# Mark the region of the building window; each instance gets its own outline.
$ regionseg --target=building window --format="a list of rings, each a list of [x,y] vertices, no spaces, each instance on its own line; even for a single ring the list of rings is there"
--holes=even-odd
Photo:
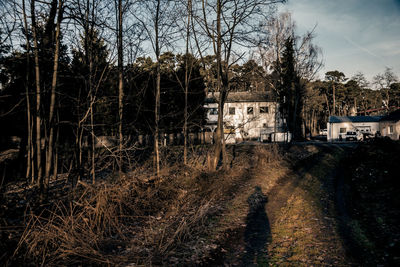
[[[260,109],[260,113],[268,113],[268,107],[266,106],[261,106]]]
[[[391,126],[388,126],[388,134],[393,134],[394,133],[394,129],[392,124]]]
[[[267,123],[263,123],[263,128],[268,128],[268,124]]]
[[[218,108],[210,108],[209,110],[209,114],[212,115],[218,115]]]
[[[235,115],[235,107],[230,107],[229,110],[229,115]]]
[[[253,113],[253,107],[247,107],[247,114],[252,115]]]
[[[340,128],[340,129],[339,133],[344,134],[346,133],[346,128]]]

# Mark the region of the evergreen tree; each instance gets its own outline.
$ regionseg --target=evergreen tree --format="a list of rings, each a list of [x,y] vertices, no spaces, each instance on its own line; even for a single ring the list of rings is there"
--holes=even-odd
[[[293,37],[288,37],[285,42],[285,47],[282,53],[281,64],[279,70],[281,71],[280,76],[280,82],[277,87],[279,91],[279,99],[282,112],[286,120],[288,131],[293,134],[293,139],[302,139],[301,125],[302,119],[301,114],[305,89],[300,77],[297,72],[295,67],[296,63],[295,59],[294,42]]]

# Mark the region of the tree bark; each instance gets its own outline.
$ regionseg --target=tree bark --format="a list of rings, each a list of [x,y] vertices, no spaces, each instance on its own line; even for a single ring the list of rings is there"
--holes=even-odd
[[[187,131],[188,111],[188,99],[189,77],[189,56],[188,58],[189,52],[189,46],[190,30],[190,26],[192,7],[192,1],[188,0],[187,8],[188,13],[186,37],[186,48],[185,69],[185,96],[184,117],[184,125],[183,129],[184,139],[184,163],[186,166],[187,162],[187,135],[188,129]]]
[[[160,55],[159,32],[159,26],[160,4],[160,0],[158,0],[157,3],[155,23],[155,50],[157,63],[156,64],[156,81],[155,104],[155,121],[154,142],[155,164],[156,173],[158,177],[160,173],[160,166],[159,143],[159,124],[160,102],[161,78],[160,59]]]
[[[89,98],[90,104],[89,102],[90,118],[90,129],[91,133],[90,135],[91,145],[91,149],[89,153],[91,161],[91,168],[92,182],[94,185],[96,178],[95,167],[95,159],[96,155],[95,146],[94,118],[95,98],[94,88],[93,84],[94,74],[94,57],[95,57],[93,49],[93,44],[94,24],[93,17],[94,7],[92,7],[92,20],[89,26],[89,20],[90,4],[88,0],[87,5],[86,19],[87,19],[85,27],[86,27],[85,31],[86,36],[85,40],[86,44],[86,53],[88,58],[89,64]],[[94,4],[94,1],[91,2]]]
[[[122,158],[123,138],[123,131],[122,133],[123,125],[123,98],[124,94],[123,73],[123,37],[122,32],[123,28],[122,21],[123,23],[122,12],[122,0],[118,0],[118,38],[117,36],[118,42],[118,68],[119,86],[118,84],[119,92],[119,110],[119,161],[118,166],[119,164],[119,169],[120,175],[122,172]]]
[[[37,181],[40,187],[41,194],[43,190],[42,164],[41,163],[41,120],[42,122],[41,113],[41,96],[40,77],[39,56],[37,36],[37,30],[35,8],[35,0],[31,0],[31,9],[32,31],[34,47],[35,71],[36,98],[36,155]]]
[[[33,162],[33,154],[31,153],[33,145],[32,143],[31,112],[30,102],[29,89],[29,80],[30,58],[30,45],[28,33],[28,26],[26,12],[25,0],[23,0],[22,5],[23,19],[25,31],[26,45],[26,73],[25,88],[27,107],[27,160],[26,177],[27,181],[31,175],[31,182],[34,183],[34,169],[32,164]]]
[[[94,184],[96,179],[95,176],[95,141],[94,122],[94,101],[93,92],[91,92],[90,101],[91,102],[90,107],[90,121],[91,139],[91,164],[92,168],[91,169],[92,179],[92,183]]]
[[[45,181],[45,189],[47,192],[48,186],[50,179],[50,174],[53,163],[54,147],[54,116],[56,97],[56,93],[58,70],[59,58],[60,36],[60,26],[62,18],[63,8],[63,0],[59,0],[58,5],[58,10],[56,30],[56,43],[54,55],[53,74],[52,79],[51,90],[51,94],[49,114],[49,120],[48,122],[50,126],[49,134],[49,138],[46,155]]]

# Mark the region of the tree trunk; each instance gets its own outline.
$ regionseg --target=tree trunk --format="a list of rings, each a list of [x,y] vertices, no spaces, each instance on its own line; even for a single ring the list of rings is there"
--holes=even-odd
[[[277,119],[278,107],[277,102],[275,102],[274,113],[274,137],[273,141],[271,137],[271,141],[275,142],[276,140],[277,125],[277,121],[278,117]]]
[[[157,63],[156,70],[156,81],[155,104],[155,121],[154,142],[155,164],[156,173],[158,177],[160,173],[160,166],[159,143],[159,124],[160,102],[160,96],[161,84],[160,82],[161,78],[160,59],[160,55],[159,32],[159,26],[160,4],[160,0],[158,0],[157,3],[156,13],[155,26],[155,50]]]
[[[51,91],[51,95],[49,115],[49,120],[48,122],[50,126],[49,134],[49,138],[46,155],[45,181],[45,192],[48,188],[48,184],[50,180],[50,174],[53,163],[54,147],[54,113],[55,109],[56,93],[58,69],[59,58],[60,36],[60,26],[62,18],[63,6],[63,0],[59,0],[58,6],[58,10],[56,30],[56,43],[54,55],[53,74],[52,78]]]
[[[310,133],[312,137],[315,133],[315,131],[314,116],[315,111],[313,108],[312,110],[310,120]]]
[[[91,169],[92,183],[95,184],[96,177],[95,170],[95,159],[96,155],[95,146],[94,118],[95,98],[94,88],[93,84],[94,74],[94,57],[95,57],[93,49],[93,43],[94,21],[89,24],[89,20],[90,4],[87,0],[87,11],[85,15],[86,16],[85,33],[87,35],[85,39],[86,43],[86,53],[88,58],[89,64],[89,98],[90,104],[89,102],[90,118],[90,132],[91,130],[90,139],[91,142],[90,147],[90,151]],[[93,19],[94,6],[92,9],[92,17]],[[83,166],[81,165],[81,171],[83,170]],[[82,153],[81,156],[81,160],[82,160]],[[82,165],[84,163],[81,161]]]
[[[124,94],[123,87],[123,45],[122,32],[123,28],[122,21],[123,20],[122,15],[122,0],[118,0],[118,68],[119,86],[118,84],[119,92],[119,110],[119,157],[119,161],[118,166],[119,164],[119,169],[120,175],[122,172],[122,158],[123,138],[123,131],[122,133],[123,125],[123,98]]]
[[[184,163],[186,166],[187,162],[187,132],[188,110],[188,99],[189,77],[189,56],[188,58],[189,53],[189,49],[190,27],[191,16],[192,6],[192,1],[188,0],[188,14],[186,38],[186,52],[185,73],[185,96],[184,117],[184,125],[183,129],[184,139]]]
[[[59,155],[58,154],[58,150],[57,146],[55,146],[54,153],[53,174],[54,179],[57,179],[58,171],[58,159]],[[58,144],[59,138],[59,128],[57,127],[56,131],[56,135],[55,144]],[[57,125],[59,122],[59,116],[57,116]]]
[[[94,101],[93,92],[91,92],[91,96],[90,99],[91,103],[90,112],[90,120],[91,138],[91,164],[92,168],[91,172],[92,176],[92,182],[94,185],[95,181],[95,142],[94,123]]]
[[[330,107],[327,95],[325,92],[324,95],[327,107],[328,111],[328,116],[331,116]]]
[[[332,115],[335,116],[336,114],[336,109],[335,94],[335,84],[332,85],[333,89],[333,100]]]
[[[23,0],[22,3],[23,18],[25,31],[26,43],[26,72],[25,89],[27,105],[27,160],[26,177],[27,181],[31,175],[31,182],[34,183],[34,169],[32,165],[33,158],[31,153],[33,145],[32,146],[31,112],[29,92],[29,80],[30,58],[30,45],[28,33],[28,26],[26,13],[25,0]]]
[[[35,8],[35,0],[31,0],[31,9],[32,31],[34,47],[35,71],[36,98],[36,155],[37,181],[40,187],[41,194],[43,191],[43,179],[42,174],[41,153],[41,121],[42,121],[40,112],[41,112],[40,105],[41,107],[41,94],[40,79],[39,56],[37,36],[37,32]]]
[[[223,111],[225,99],[225,89],[222,85],[222,60],[221,49],[222,45],[221,26],[221,20],[222,4],[220,0],[218,0],[217,3],[217,43],[216,47],[217,69],[217,89],[220,93],[219,95],[220,97],[218,101],[218,116],[217,127],[216,140],[214,148],[214,157],[212,163],[212,169],[216,170],[220,155],[221,157],[222,148],[224,144],[223,139],[224,139],[223,122]]]
[[[292,132],[294,141],[299,139],[299,135],[297,119],[297,113],[298,109],[299,99],[297,99],[297,95],[294,100],[295,103],[294,103],[292,119]]]

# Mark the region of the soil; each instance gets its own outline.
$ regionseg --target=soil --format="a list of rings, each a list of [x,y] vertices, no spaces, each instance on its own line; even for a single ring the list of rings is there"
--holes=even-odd
[[[354,146],[346,146],[342,147],[333,145],[315,146],[306,146],[301,145],[290,148],[285,157],[288,165],[275,166],[275,171],[280,168],[284,170],[283,175],[278,175],[271,184],[270,169],[270,164],[256,166],[252,172],[256,175],[244,186],[243,191],[254,188],[248,199],[248,206],[247,215],[241,226],[231,232],[231,236],[220,244],[220,254],[213,256],[219,259],[211,264],[216,266],[220,265],[231,266],[291,266],[295,265],[308,266],[316,265],[331,266],[349,266],[355,263],[354,259],[346,253],[344,242],[338,230],[339,223],[335,207],[335,180],[340,163],[345,154],[352,150]],[[258,195],[260,200],[256,206],[252,200]]]

